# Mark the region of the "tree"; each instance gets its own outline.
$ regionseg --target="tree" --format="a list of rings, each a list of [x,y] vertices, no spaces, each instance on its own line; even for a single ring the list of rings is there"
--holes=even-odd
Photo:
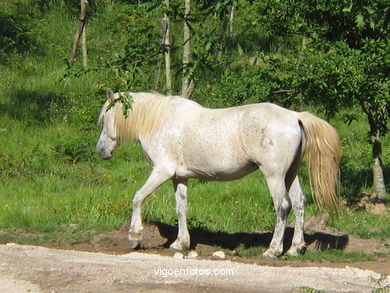
[[[382,168],[380,138],[389,132],[388,124],[390,117],[390,42],[388,38],[390,32],[389,19],[390,8],[386,0],[371,0],[346,2],[341,0],[337,0],[330,2],[325,0],[307,1],[292,0],[288,1],[271,0],[263,3],[259,8],[259,12],[262,17],[263,23],[272,35],[285,37],[298,36],[307,40],[307,49],[302,52],[303,56],[297,63],[297,69],[290,79],[295,89],[290,95],[303,95],[305,100],[314,102],[323,106],[328,115],[332,115],[345,105],[358,104],[366,115],[370,130],[373,159],[373,172],[374,190],[380,198],[384,199],[386,195],[385,185]]]
[[[209,71],[213,77],[225,71],[227,63],[228,67],[232,62],[233,51],[234,25],[234,13],[236,0],[202,0],[194,2],[194,7],[190,7],[191,1],[185,0],[184,12],[182,19],[184,24],[183,29],[183,74],[182,95],[190,98],[194,92],[195,84],[199,79],[200,76],[204,77]],[[222,64],[220,56],[226,51],[225,57],[226,61]],[[222,29],[218,27],[222,24]]]
[[[190,35],[189,18],[191,10],[191,0],[184,0],[185,8],[184,16],[183,23],[184,21],[183,32],[183,77],[182,92],[182,96],[189,98],[191,97],[193,90],[193,80],[189,76],[190,53]]]
[[[75,59],[78,44],[81,38],[82,40],[83,63],[84,68],[87,64],[87,59],[86,55],[87,53],[86,48],[85,31],[85,27],[89,2],[86,0],[81,0],[80,5],[81,3],[81,9],[79,21],[72,46],[70,54],[67,61],[70,68],[73,64]]]
[[[234,3],[232,4],[227,6],[228,13],[229,17],[228,16],[229,30],[229,37],[227,43],[228,61],[228,65],[230,66],[232,62],[233,47],[234,39]]]
[[[227,66],[231,66],[232,61],[234,37],[234,17],[235,3],[233,0],[232,3],[226,3],[225,10],[226,8],[226,14],[222,17],[223,19],[221,34],[222,39],[226,39],[227,62]],[[228,34],[226,38],[226,35],[226,30],[228,30]]]
[[[164,50],[165,69],[166,85],[166,91],[168,95],[172,95],[172,91],[171,70],[171,59],[170,50],[171,52],[170,45],[170,24],[168,16],[166,11],[165,10],[164,15],[162,21],[162,32],[163,34],[162,43]],[[165,0],[165,8],[169,10],[169,0]]]

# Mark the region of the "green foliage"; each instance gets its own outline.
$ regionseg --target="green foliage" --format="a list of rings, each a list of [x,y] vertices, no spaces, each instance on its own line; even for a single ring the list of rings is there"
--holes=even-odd
[[[384,134],[388,131],[387,124],[389,120],[390,94],[389,87],[390,81],[389,77],[390,65],[388,54],[390,53],[389,42],[383,40],[381,41],[367,40],[364,48],[365,52],[348,47],[346,43],[342,42],[317,44],[306,50],[301,63],[293,81],[293,85],[297,94],[304,95],[304,100],[313,102],[321,105],[329,116],[333,116],[338,110],[346,107],[352,104],[360,105],[363,111],[374,124],[379,126],[382,134]]]
[[[361,90],[361,96],[357,100],[363,110],[368,116],[370,125],[376,125],[379,129],[381,134],[384,135],[389,131],[388,121],[390,121],[390,39],[380,39],[372,40],[365,40],[363,48],[364,52],[361,57],[363,65],[363,70],[365,74],[363,78]]]
[[[389,8],[385,0],[354,1],[354,2],[340,0],[332,1],[321,0],[311,1],[300,1],[292,0],[286,1],[273,0],[269,1],[265,1],[257,5],[258,12],[263,23],[272,34],[276,36],[297,35],[304,35],[332,41],[337,41],[344,40],[351,48],[357,48],[362,46],[362,40],[369,38],[376,39],[381,38],[385,38],[389,31],[389,23],[388,14]]]
[[[333,116],[340,109],[351,103],[355,97],[360,97],[360,88],[362,81],[362,70],[358,66],[359,53],[355,50],[351,49],[342,42],[338,42],[334,46],[319,50],[315,47],[306,50],[297,72],[292,83],[294,87],[296,95],[301,95],[303,100],[313,102],[322,106],[328,116]]]
[[[36,47],[36,42],[35,37],[31,34],[32,26],[32,18],[27,14],[17,12],[13,13],[9,13],[0,11],[0,62],[6,63],[8,59],[14,53],[27,53],[33,51]]]
[[[390,103],[389,95],[390,71],[389,53],[390,43],[387,37],[390,29],[388,14],[389,7],[381,0],[375,0],[363,2],[328,1],[318,0],[313,3],[305,1],[280,1],[276,0],[263,2],[259,7],[264,22],[272,33],[280,36],[285,34],[302,35],[309,37],[309,43],[306,50],[301,51],[302,55],[298,57],[299,61],[296,73],[291,80],[295,95],[300,94],[306,102],[313,101],[323,107],[328,115],[332,115],[339,109],[352,103],[360,105],[367,117],[372,128],[379,128],[383,136],[387,133],[388,127]]]
[[[130,110],[132,109],[133,99],[131,95],[129,93],[125,92],[126,93],[121,93],[119,97],[110,102],[107,107],[106,111],[110,110],[116,103],[120,102],[122,105],[123,115],[127,118]]]
[[[160,42],[159,18],[153,2],[136,5],[123,6],[118,8],[116,17],[110,21],[115,21],[114,28],[117,28],[117,34],[122,34],[125,41],[123,47],[111,52],[111,58],[105,61],[108,64],[102,69],[116,77],[117,81],[113,84],[113,88],[125,89],[129,88],[133,91],[140,91],[152,88],[155,69],[158,61],[159,54],[163,51]]]
[[[204,103],[213,106],[219,107],[262,102],[273,102],[287,107],[300,102],[290,98],[289,94],[290,90],[284,90],[288,83],[291,77],[289,73],[294,67],[294,61],[279,55],[269,55],[261,54],[257,59],[257,66],[249,66],[242,64],[233,65],[232,70],[224,72],[220,77],[214,77],[214,82],[211,84],[207,83],[203,88],[200,84],[199,95],[205,97]]]

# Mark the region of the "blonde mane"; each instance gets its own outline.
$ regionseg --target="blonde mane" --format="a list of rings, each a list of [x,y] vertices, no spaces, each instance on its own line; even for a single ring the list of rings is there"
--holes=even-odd
[[[128,115],[126,118],[123,113],[123,105],[119,101],[114,107],[114,118],[115,120],[114,125],[116,132],[117,139],[121,142],[131,139],[132,140],[137,140],[141,137],[145,137],[157,129],[163,121],[165,117],[170,98],[160,94],[150,93],[130,93],[132,99],[132,108],[128,110]],[[116,93],[114,97],[118,98],[122,93]]]

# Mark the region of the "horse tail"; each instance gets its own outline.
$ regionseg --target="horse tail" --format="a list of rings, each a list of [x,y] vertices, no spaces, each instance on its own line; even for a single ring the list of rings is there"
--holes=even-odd
[[[339,181],[339,167],[341,155],[339,137],[335,129],[327,122],[307,112],[302,112],[297,115],[304,133],[305,138],[304,143],[304,149],[307,156],[310,186],[312,191],[314,202],[319,210],[326,210],[330,213],[336,212],[338,207],[337,192]]]

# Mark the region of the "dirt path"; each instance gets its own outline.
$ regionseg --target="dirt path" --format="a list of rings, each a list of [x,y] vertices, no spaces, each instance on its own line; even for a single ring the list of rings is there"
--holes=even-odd
[[[296,287],[305,286],[328,292],[370,292],[375,286],[368,278],[379,278],[379,274],[373,271],[347,267],[340,268],[318,267],[275,267],[252,264],[239,263],[228,260],[206,260],[178,259],[171,256],[165,256],[135,252],[121,255],[117,255],[46,248],[42,247],[13,244],[0,245],[0,292],[184,292],[188,293],[197,292],[289,292]]]

